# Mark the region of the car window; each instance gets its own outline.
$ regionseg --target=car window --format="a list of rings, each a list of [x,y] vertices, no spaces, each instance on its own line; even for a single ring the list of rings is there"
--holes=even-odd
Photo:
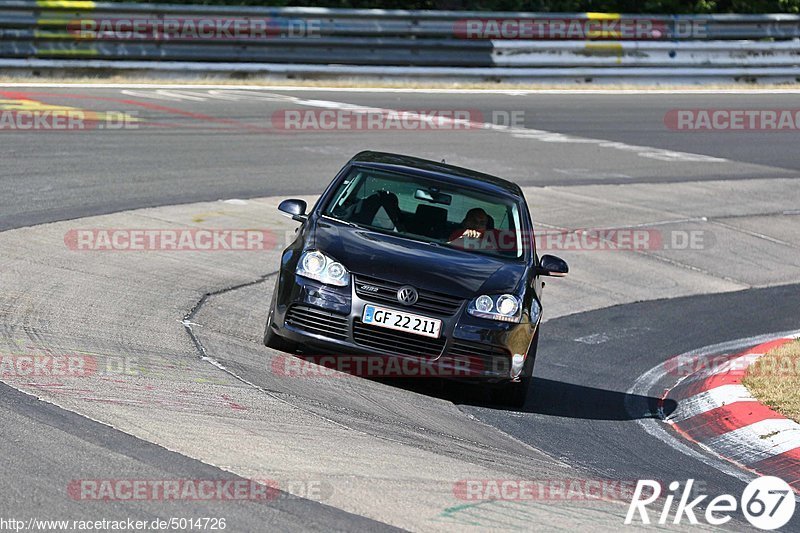
[[[481,208],[493,219],[495,228],[508,230],[511,229],[510,224],[511,223],[507,206],[468,197],[460,197],[457,205],[452,205],[449,214],[449,220],[453,222],[461,222],[466,216],[469,211],[474,208]]]
[[[467,251],[513,258],[523,258],[525,244],[520,231],[520,204],[512,198],[487,194],[483,191],[451,185],[437,181],[397,173],[354,167],[342,181],[323,210],[322,214],[373,230],[392,233],[407,238],[428,242],[435,242]],[[478,218],[483,220],[472,232],[473,220],[469,215],[481,212]]]

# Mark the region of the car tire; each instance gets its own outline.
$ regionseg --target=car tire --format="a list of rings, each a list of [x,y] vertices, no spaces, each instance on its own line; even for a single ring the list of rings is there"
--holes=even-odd
[[[264,338],[263,342],[266,347],[280,351],[291,353],[295,353],[298,348],[298,344],[288,340],[275,333],[272,327],[272,310],[270,310],[265,329]]]
[[[517,382],[507,383],[495,390],[494,398],[497,403],[508,407],[517,408],[521,408],[525,406],[532,381],[532,377],[523,377]]]

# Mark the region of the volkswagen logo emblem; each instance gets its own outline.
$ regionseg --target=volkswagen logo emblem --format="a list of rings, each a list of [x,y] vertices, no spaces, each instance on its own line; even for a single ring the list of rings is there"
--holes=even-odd
[[[419,296],[417,291],[414,287],[408,286],[402,286],[397,292],[397,298],[400,303],[407,306],[414,305],[417,301]]]

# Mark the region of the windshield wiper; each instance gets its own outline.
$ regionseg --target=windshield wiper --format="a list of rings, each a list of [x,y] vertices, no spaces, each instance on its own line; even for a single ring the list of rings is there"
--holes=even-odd
[[[322,214],[323,218],[344,224],[350,227],[364,229],[367,229],[355,223],[327,215],[323,215]]]

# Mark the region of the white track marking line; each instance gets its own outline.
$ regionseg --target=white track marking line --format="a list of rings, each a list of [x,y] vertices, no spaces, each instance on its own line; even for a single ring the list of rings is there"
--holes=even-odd
[[[739,468],[717,454],[712,450],[708,449],[709,454],[701,453],[668,431],[664,422],[651,418],[641,418],[648,414],[639,412],[641,407],[634,401],[633,396],[650,396],[655,386],[666,375],[667,371],[663,362],[640,376],[627,391],[626,407],[629,413],[644,431],[677,451],[738,480],[748,483],[757,477],[756,473],[743,466]],[[692,355],[709,356],[717,353],[737,351],[772,340],[777,337],[795,338],[800,335],[800,330],[756,336],[709,346],[683,354],[678,357],[688,357]],[[795,499],[800,503],[800,494],[795,494]]]
[[[670,162],[696,162],[715,163],[728,162],[727,159],[704,155],[636,145],[630,145],[626,143],[577,136],[547,131],[521,128],[508,128],[506,129],[514,138],[531,139],[541,142],[552,143],[583,144],[594,144],[602,148],[607,148],[634,153],[641,157]],[[493,129],[500,129],[505,128],[501,126]]]
[[[571,177],[588,178],[599,178],[622,179],[632,179],[634,177],[623,173],[607,172],[596,172],[592,169],[584,168],[568,168],[566,169],[556,168],[551,169],[557,173]]]
[[[257,87],[244,90],[242,86],[151,86],[158,90],[148,92],[131,90],[133,88],[151,88],[147,86],[112,86],[121,89],[121,93],[128,96],[161,100],[202,102],[208,100],[232,101],[250,99],[292,102],[298,105],[363,112],[400,113],[400,110],[368,107],[340,102],[321,100],[308,100],[286,95],[260,93],[267,87]],[[467,120],[451,119],[451,123],[507,133],[514,137],[549,143],[586,144],[593,144],[600,147],[633,153],[640,157],[669,162],[688,162],[717,163],[730,162],[726,159],[704,155],[645,146],[631,145],[620,142],[591,138],[535,129],[519,128]],[[412,112],[404,111],[404,115],[420,120],[426,120],[420,115]],[[190,87],[207,91],[199,93],[182,90]],[[77,87],[74,85],[63,84],[54,86],[60,88]],[[289,90],[271,86],[269,90]],[[0,88],[11,84],[0,84]],[[88,86],[77,85],[81,89]]]
[[[192,92],[184,90],[169,90],[165,89],[153,90],[140,90],[124,89],[120,91],[122,95],[151,99],[173,101],[206,101],[210,100],[229,101],[291,101],[297,97],[287,95],[253,90],[247,91],[238,89],[224,90],[209,90],[206,92]]]
[[[788,419],[766,419],[734,430],[705,441],[704,445],[715,450],[722,450],[725,456],[729,458],[747,465],[751,465],[761,460],[766,459],[796,448],[800,445],[800,424]]]
[[[796,245],[790,242],[785,241],[754,231],[749,230],[730,224],[724,223],[717,219],[712,219],[710,222],[719,226],[757,238],[762,239],[777,244],[789,247],[795,247]]]
[[[426,116],[414,112],[352,104],[343,102],[314,99],[304,99],[292,96],[275,94],[264,95],[254,90],[253,98],[260,100],[267,99],[311,107],[349,111],[355,113],[396,113],[422,121],[444,121],[448,123],[509,134],[516,138],[531,139],[535,141],[550,143],[585,144],[592,144],[600,147],[632,153],[640,157],[669,162],[689,162],[718,163],[729,162],[727,159],[692,153],[675,151],[646,146],[630,145],[625,143],[584,137],[543,130],[520,128],[463,119]],[[222,90],[194,93],[185,91],[165,90],[158,90],[151,92],[137,92],[129,90],[121,90],[122,94],[146,98],[203,101],[207,99],[229,99],[234,98],[245,99],[246,95],[239,92],[230,95]]]
[[[695,416],[712,410],[719,407],[739,402],[755,402],[756,400],[750,393],[746,387],[742,385],[725,385],[702,392],[687,399],[678,400],[678,406],[677,410],[664,420],[667,422],[673,424],[679,423]]]
[[[252,95],[241,94],[246,91],[240,86],[229,87],[221,86],[184,86],[160,87],[154,91],[147,92],[131,90],[125,86],[115,86],[122,89],[121,93],[128,96],[161,100],[202,102],[208,100],[234,101],[252,99],[291,102],[299,105],[360,112],[400,113],[400,110],[360,106],[355,104],[323,100],[308,100],[286,95],[261,93],[266,87],[249,88]],[[518,138],[548,143],[583,144],[592,144],[600,147],[632,153],[639,157],[669,162],[726,163],[727,159],[705,155],[630,144],[619,142],[578,136],[543,130],[510,127],[502,125],[455,119],[449,119],[453,123],[506,133]],[[200,89],[213,88],[204,93],[199,93],[181,90],[189,87]],[[420,114],[403,111],[406,116],[421,120],[426,120]],[[76,87],[75,85],[63,84],[55,87],[63,88]],[[288,90],[271,86],[269,90]],[[10,85],[1,83],[0,87]]]

